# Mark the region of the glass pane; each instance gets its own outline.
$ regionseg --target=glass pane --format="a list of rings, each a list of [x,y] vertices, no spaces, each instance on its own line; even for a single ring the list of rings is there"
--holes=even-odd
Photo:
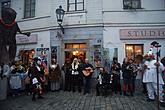
[[[75,4],[70,4],[69,11],[74,11],[75,9]]]
[[[30,5],[26,5],[25,8],[25,10],[30,10]]]
[[[79,45],[80,44],[73,44],[73,48],[80,48]]]
[[[126,57],[131,58],[134,56],[133,50],[133,46],[131,45],[126,45]]]
[[[85,0],[77,0],[77,4],[79,2],[83,2]]]
[[[25,0],[25,6],[28,5],[30,5],[30,0]]]
[[[78,5],[77,3],[77,10],[83,10],[83,3],[79,3]]]
[[[140,8],[141,7],[140,0],[134,0],[132,3],[132,7],[136,8]]]
[[[35,0],[31,0],[31,4],[35,4]]]
[[[86,48],[86,44],[80,44],[80,48],[82,49]]]
[[[142,50],[142,46],[137,46],[136,44],[135,49],[135,55],[142,55],[143,54]]]
[[[34,17],[35,15],[35,10],[31,10],[31,17]]]
[[[72,48],[72,44],[66,44],[65,47],[65,49],[71,49]]]
[[[35,10],[35,4],[31,4],[31,10]]]
[[[75,0],[69,0],[69,3],[75,3]]]
[[[27,11],[25,13],[25,18],[30,17],[30,13],[31,12]]]

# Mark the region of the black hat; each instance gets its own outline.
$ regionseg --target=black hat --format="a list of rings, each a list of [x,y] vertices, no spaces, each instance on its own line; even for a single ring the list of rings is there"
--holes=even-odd
[[[40,57],[37,57],[33,58],[33,61],[37,62],[38,60],[41,61],[41,58]]]

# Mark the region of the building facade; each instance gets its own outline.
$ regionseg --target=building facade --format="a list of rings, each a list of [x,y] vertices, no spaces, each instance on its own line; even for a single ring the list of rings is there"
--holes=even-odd
[[[27,55],[27,59],[35,51],[34,56],[43,56],[50,62],[51,57],[55,57],[60,65],[62,65],[66,58],[72,58],[76,56],[83,59],[88,58],[90,62],[94,63],[94,61],[101,60],[102,64],[106,65],[108,61],[111,62],[113,57],[117,57],[120,63],[122,63],[124,57],[134,57],[139,54],[143,55],[149,50],[151,41],[156,41],[160,43],[161,47],[161,57],[165,56],[165,51],[162,50],[165,48],[164,40],[165,42],[165,0],[116,0],[118,1],[110,0],[4,0],[0,5],[9,4],[17,13],[17,21],[21,29],[25,32],[32,32],[30,38],[26,38],[26,37],[19,34],[17,38],[18,48],[18,57],[22,52]],[[56,15],[55,11],[59,6],[60,4],[65,11],[64,19],[62,24],[64,28],[64,35],[61,31],[56,19]],[[11,3],[4,3],[9,2]]]
[[[103,5],[103,14],[104,28],[103,32],[104,44],[104,48],[108,48],[110,52],[111,51],[117,52],[116,53],[116,54],[119,60],[119,62],[122,62],[124,57],[134,57],[139,54],[144,55],[142,54],[146,54],[149,50],[151,42],[156,41],[161,45],[161,57],[165,57],[165,51],[162,50],[165,48],[164,41],[165,43],[165,33],[164,35],[165,29],[165,0],[119,0],[114,3],[114,0],[104,0]]]

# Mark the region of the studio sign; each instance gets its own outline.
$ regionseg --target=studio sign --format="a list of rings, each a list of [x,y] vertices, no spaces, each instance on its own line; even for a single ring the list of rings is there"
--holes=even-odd
[[[160,29],[120,29],[120,38],[121,40],[124,39],[122,40],[127,39],[145,39],[158,38],[160,39],[164,38],[165,40],[165,28],[160,28],[162,29],[158,28]]]

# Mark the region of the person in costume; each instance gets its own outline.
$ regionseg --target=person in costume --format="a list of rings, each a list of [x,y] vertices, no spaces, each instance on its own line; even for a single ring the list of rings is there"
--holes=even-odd
[[[133,59],[129,58],[131,59],[125,58],[122,65],[122,69],[123,75],[122,73],[123,81],[123,95],[126,96],[130,96],[126,93],[129,91],[131,96],[133,96],[134,90],[133,85],[134,87],[135,75],[134,76],[135,72],[134,74],[135,69],[135,65],[133,63]]]
[[[80,70],[80,66],[77,58],[74,58],[72,63],[71,66],[71,86],[72,92],[73,92],[77,91],[75,90],[76,86],[78,88],[78,92],[81,93],[81,79]]]
[[[52,91],[56,91],[60,90],[60,84],[61,74],[61,70],[59,66],[59,64],[57,64],[56,59],[53,58],[52,60],[52,64],[50,66],[49,71],[50,75],[49,73],[50,85],[51,92]]]
[[[42,77],[44,72],[43,71],[45,70],[42,70],[41,65],[41,58],[37,57],[36,57],[32,60],[34,60],[33,64],[30,68],[29,71],[30,77],[31,75],[31,80],[33,91],[32,101],[36,101],[36,96],[35,98],[36,94],[38,94],[38,98],[41,99],[43,99],[42,93],[42,89],[41,85],[43,81]]]
[[[159,74],[158,72],[159,76],[159,101],[161,106],[165,106],[165,104],[163,100],[163,88],[164,82],[162,76],[162,72],[164,69],[163,64],[159,61],[157,62],[155,58],[155,56],[152,51],[153,49],[154,48],[150,48],[149,52],[144,56],[145,60],[144,64],[144,68],[143,81],[146,85],[147,89],[148,97],[147,101],[150,102],[155,100],[155,92],[157,96],[158,92],[157,94],[157,68],[158,66]]]
[[[107,89],[108,84],[111,84],[112,82],[112,77],[110,77],[108,76],[108,72],[106,71],[104,67],[100,67],[100,72],[97,78],[98,82],[96,85],[96,96],[99,96],[101,91],[102,93],[102,95],[106,96],[107,95],[107,91],[108,87]]]
[[[111,69],[114,81],[113,79],[113,93],[114,91],[116,95],[119,91],[120,95],[122,94],[120,79],[120,77],[121,71],[120,73],[121,69],[121,65],[118,61],[117,57],[114,57],[113,60],[111,67]]]
[[[66,60],[63,66],[62,65],[62,69],[65,75],[65,80],[64,83],[65,81],[64,91],[71,91],[71,73],[72,67],[69,59],[66,59]]]

